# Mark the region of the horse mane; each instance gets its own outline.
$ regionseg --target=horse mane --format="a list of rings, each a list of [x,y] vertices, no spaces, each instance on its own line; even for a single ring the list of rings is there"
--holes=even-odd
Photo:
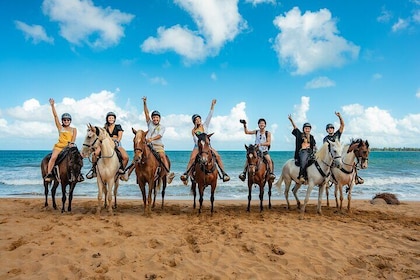
[[[329,144],[327,140],[326,142],[324,142],[322,146],[315,154],[315,158],[317,159],[321,158],[325,158],[326,154],[328,150],[328,148],[327,148]]]

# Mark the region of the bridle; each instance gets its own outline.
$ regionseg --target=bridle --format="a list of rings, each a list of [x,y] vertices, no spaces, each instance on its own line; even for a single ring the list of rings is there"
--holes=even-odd
[[[206,134],[201,134],[198,141],[198,152],[196,160],[201,168],[202,171],[207,174],[212,173],[216,169],[216,165],[213,160],[213,155],[208,138]]]
[[[258,156],[258,153],[255,146],[249,146],[247,150],[247,158],[248,168],[250,176],[254,176],[257,171],[258,171],[260,166],[261,166],[262,157]]]
[[[320,166],[317,160],[315,160],[315,163],[314,163],[317,169],[324,178],[328,177],[330,174],[331,168],[335,166],[335,160],[341,158],[341,154],[339,155],[334,155],[331,146],[332,146],[331,142],[328,142],[328,153],[330,154],[331,158],[331,163],[328,163],[324,161],[324,159],[321,160],[322,163],[328,167],[328,172],[326,175],[325,173]],[[337,152],[336,154],[338,154]]]

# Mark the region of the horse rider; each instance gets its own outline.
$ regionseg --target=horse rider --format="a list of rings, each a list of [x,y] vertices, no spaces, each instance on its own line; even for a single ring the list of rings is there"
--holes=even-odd
[[[190,155],[190,158],[187,167],[187,171],[181,175],[180,179],[186,184],[188,180],[188,176],[194,177],[192,170],[192,166],[197,156],[198,152],[198,136],[202,133],[207,133],[208,128],[214,111],[214,107],[216,103],[216,99],[213,99],[212,101],[210,110],[208,114],[204,123],[202,123],[201,115],[195,114],[192,117],[192,121],[194,125],[193,129],[191,131],[194,143],[194,147]],[[220,156],[218,152],[214,148],[210,146],[211,149],[216,158],[216,162],[219,167],[222,174],[222,179],[224,183],[230,180],[230,178],[224,170],[224,165]]]
[[[266,120],[261,117],[258,121],[258,125],[259,129],[255,130],[248,130],[246,124],[246,120],[239,120],[243,125],[245,134],[255,135],[255,143],[257,146],[268,166],[269,178],[272,182],[275,178],[273,164],[270,156],[269,151],[271,144],[271,132],[266,130]],[[243,172],[238,177],[243,181],[245,181],[248,166],[246,161]]]
[[[128,163],[129,157],[125,149],[121,145],[121,141],[124,131],[121,125],[115,123],[116,119],[116,114],[113,112],[108,112],[106,116],[106,121],[104,127],[114,142],[117,148],[121,155],[121,166],[119,170],[119,174],[124,174],[125,172],[124,170]],[[96,172],[97,158],[100,153],[100,147],[98,146],[94,153],[94,155],[92,158],[92,166],[90,170],[86,175],[87,179],[91,179],[97,176]],[[118,157],[120,158],[120,154]]]
[[[71,115],[68,113],[63,113],[61,117],[61,123],[60,123],[55,107],[55,102],[53,98],[50,98],[49,100],[54,118],[55,124],[57,128],[59,134],[58,141],[53,147],[51,157],[48,162],[47,173],[43,179],[47,182],[51,182],[54,177],[52,170],[55,164],[57,158],[60,152],[66,147],[74,147],[77,134],[77,129],[70,126],[72,119]],[[77,177],[78,182],[84,181],[83,175],[79,174],[78,179]]]
[[[303,132],[299,130],[292,119],[291,115],[287,116],[293,127],[292,133],[295,137],[295,150],[294,154],[295,164],[300,167],[298,179],[299,179],[300,183],[304,183],[307,178],[306,169],[308,165],[310,159],[316,151],[316,143],[315,139],[311,133],[311,124],[307,122],[303,124],[302,128]],[[304,143],[306,140],[309,144],[309,147]]]

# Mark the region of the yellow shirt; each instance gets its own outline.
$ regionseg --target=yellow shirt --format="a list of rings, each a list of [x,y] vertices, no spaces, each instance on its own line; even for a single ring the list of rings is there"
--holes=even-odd
[[[54,146],[54,149],[57,149],[61,151],[64,148],[72,141],[73,133],[73,128],[69,131],[62,128],[63,129],[59,132],[59,136],[58,141]]]

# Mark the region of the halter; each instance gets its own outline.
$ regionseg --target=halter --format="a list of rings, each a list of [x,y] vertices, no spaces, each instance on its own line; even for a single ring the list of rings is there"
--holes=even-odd
[[[332,143],[328,142],[328,153],[330,154],[331,158],[331,163],[329,163],[325,162],[322,158],[321,162],[325,164],[329,169],[328,174],[325,174],[325,173],[322,169],[317,160],[315,161],[315,165],[317,169],[324,178],[328,177],[329,176],[331,172],[330,171],[334,164],[335,160],[336,159],[341,158],[341,155],[335,156],[334,156],[331,148],[331,144]]]
[[[249,146],[251,147],[247,149],[247,159],[248,167],[250,167],[255,166],[255,170],[253,173],[253,175],[258,171],[260,166],[261,166],[262,157],[259,156],[257,151],[255,150],[255,146]],[[256,159],[256,163],[252,163],[250,162],[251,156],[255,158]],[[249,150],[253,149],[252,150],[252,151]]]
[[[213,157],[214,156],[209,143],[207,134],[203,133],[201,133],[198,142],[198,152],[197,156],[196,161],[199,165],[200,166],[202,171],[207,174],[214,172],[216,168],[216,164],[214,164]],[[203,150],[203,146],[204,148],[207,144],[208,150],[204,151]],[[206,157],[201,156],[206,154]],[[205,139],[200,139],[200,138],[204,138],[205,136]],[[212,166],[209,168],[207,167]]]

